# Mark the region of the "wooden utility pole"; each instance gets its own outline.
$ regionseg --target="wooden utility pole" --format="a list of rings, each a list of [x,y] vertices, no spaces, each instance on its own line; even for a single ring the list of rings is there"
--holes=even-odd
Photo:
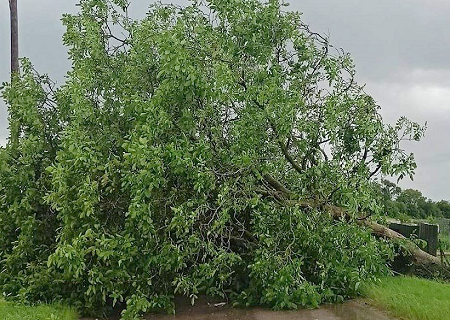
[[[15,74],[19,73],[19,62],[18,55],[19,57],[18,46],[18,19],[17,4],[17,0],[9,0],[10,12],[11,37],[11,78]]]
[[[18,55],[19,57],[18,46],[18,19],[17,0],[9,0],[10,12],[11,43],[11,84],[13,85],[16,78],[19,74],[19,62]],[[17,155],[17,150],[19,138],[20,126],[20,122],[11,119],[10,124],[10,140],[14,157],[18,156]]]

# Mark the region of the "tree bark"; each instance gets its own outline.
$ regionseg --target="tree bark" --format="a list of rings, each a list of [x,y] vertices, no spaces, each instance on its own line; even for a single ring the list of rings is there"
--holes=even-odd
[[[18,56],[19,58],[18,43],[18,19],[17,0],[9,0],[10,12],[11,39],[11,79],[15,74],[19,73],[19,61]]]
[[[393,240],[404,240],[406,248],[413,257],[415,263],[419,265],[437,264],[441,264],[440,259],[420,249],[417,245],[399,233],[383,225],[373,222],[368,219],[364,219],[360,220],[356,220],[356,224],[370,228],[374,234]],[[307,208],[315,208],[320,207],[327,211],[334,219],[348,219],[351,217],[344,208],[332,205],[326,205],[322,206],[312,201],[305,201],[291,200],[293,193],[287,189],[284,185],[268,174],[264,174],[264,179],[276,190],[278,199],[282,198],[286,204],[295,204]]]
[[[440,264],[441,262],[439,258],[432,255],[422,250],[415,244],[407,238],[401,234],[387,227],[377,223],[371,221],[367,219],[362,220],[357,220],[357,224],[368,227],[372,230],[372,233],[381,236],[385,238],[392,239],[404,240],[406,248],[412,255],[415,263],[420,265],[429,264]],[[340,208],[341,212],[343,210]]]

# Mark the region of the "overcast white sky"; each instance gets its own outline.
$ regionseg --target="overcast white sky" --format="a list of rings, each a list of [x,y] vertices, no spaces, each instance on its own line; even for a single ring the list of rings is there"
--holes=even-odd
[[[407,145],[407,149],[415,153],[418,167],[414,181],[404,180],[400,183],[403,188],[410,187],[422,191],[424,195],[435,200],[450,199],[450,36],[450,0],[290,0],[290,9],[303,12],[303,20],[309,24],[313,30],[329,35],[333,44],[351,53],[356,63],[357,77],[360,83],[366,83],[366,92],[372,95],[382,108],[381,112],[387,122],[392,123],[402,115],[421,123],[428,122],[428,129],[425,137],[421,142]],[[29,57],[39,72],[48,74],[59,83],[64,82],[64,76],[71,64],[67,59],[66,48],[62,46],[61,39],[64,29],[60,21],[63,12],[76,12],[76,0],[19,0],[19,55]],[[7,0],[0,0],[0,82],[9,80],[9,9]],[[0,101],[0,145],[4,145],[8,136],[6,105]],[[144,14],[151,0],[131,0],[131,16],[139,17]],[[179,4],[186,4],[188,0],[167,1]]]

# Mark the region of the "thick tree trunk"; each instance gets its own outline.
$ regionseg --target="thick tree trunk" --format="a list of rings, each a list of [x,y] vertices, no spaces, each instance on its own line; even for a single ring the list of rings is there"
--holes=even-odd
[[[359,222],[358,220],[359,224],[369,227],[373,233],[384,237],[390,239],[401,239],[406,241],[407,250],[412,254],[414,258],[414,263],[423,265],[431,263],[436,264],[440,264],[441,262],[439,258],[432,255],[420,249],[417,245],[413,243],[408,239],[399,233],[385,226],[372,222],[368,220],[363,220]]]
[[[14,74],[19,72],[19,62],[18,58],[19,54],[18,49],[18,17],[17,4],[17,0],[9,0],[10,12],[11,35],[11,78]]]
[[[357,220],[357,223],[362,226],[365,226],[371,229],[373,233],[379,236],[389,239],[393,239],[404,240],[406,245],[407,250],[413,255],[414,261],[417,264],[439,264],[441,263],[440,259],[422,250],[415,244],[407,238],[401,234],[387,227],[377,223],[371,221],[367,219]],[[336,217],[341,217],[346,212],[341,208],[335,206],[332,210],[328,210]]]
[[[370,228],[374,234],[390,239],[405,240],[406,249],[413,255],[414,261],[417,265],[441,264],[440,259],[422,250],[414,243],[399,233],[383,225],[373,222],[367,219],[356,220],[359,225]],[[263,177],[276,192],[274,195],[277,200],[281,200],[287,203],[292,204],[300,205],[306,208],[316,208],[321,206],[313,202],[293,200],[293,193],[287,189],[284,185],[268,174]],[[343,208],[332,205],[326,205],[322,207],[333,217],[337,219],[348,219],[350,214]]]

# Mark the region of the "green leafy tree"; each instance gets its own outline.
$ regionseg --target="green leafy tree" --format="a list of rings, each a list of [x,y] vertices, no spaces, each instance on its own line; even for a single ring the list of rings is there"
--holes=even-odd
[[[428,215],[428,209],[432,210],[431,209],[431,203],[427,201],[427,198],[423,196],[421,192],[417,190],[410,189],[406,189],[401,192],[397,199],[397,202],[402,204],[406,214],[407,214],[411,217],[416,218],[426,218]],[[431,210],[430,213],[431,215]]]
[[[414,174],[414,158],[400,147],[401,140],[420,140],[424,128],[402,117],[393,127],[383,123],[376,104],[354,80],[355,73],[352,59],[302,23],[299,13],[285,12],[281,1],[231,0],[194,1],[186,8],[156,4],[142,21],[132,21],[124,13],[128,4],[124,1],[82,0],[79,13],[62,17],[67,30],[64,37],[72,63],[65,85],[55,91],[46,77],[37,76],[27,61],[17,83],[4,85],[3,96],[9,106],[11,128],[16,128],[18,142],[0,150],[0,245],[1,289],[7,296],[39,300],[66,299],[90,312],[104,310],[118,303],[124,303],[123,319],[131,319],[150,309],[173,310],[172,297],[178,293],[195,300],[199,294],[227,295],[244,305],[262,304],[278,308],[294,308],[341,300],[358,294],[360,283],[386,273],[390,249],[354,223],[334,220],[324,211],[330,203],[353,213],[368,210],[379,212],[381,207],[372,197],[372,178],[381,173],[401,177]]]
[[[437,206],[441,212],[444,218],[450,219],[450,202],[445,200],[442,200],[436,203]]]
[[[398,185],[386,179],[382,179],[381,182],[381,186],[384,200],[396,200],[399,195],[401,194],[402,190]]]
[[[394,183],[390,181],[385,179],[381,179],[381,183],[374,182],[375,193],[373,197],[378,199],[382,207],[382,213],[387,216],[394,218],[403,218],[406,214],[404,211],[403,204],[396,201],[397,197],[401,194],[402,190]]]

